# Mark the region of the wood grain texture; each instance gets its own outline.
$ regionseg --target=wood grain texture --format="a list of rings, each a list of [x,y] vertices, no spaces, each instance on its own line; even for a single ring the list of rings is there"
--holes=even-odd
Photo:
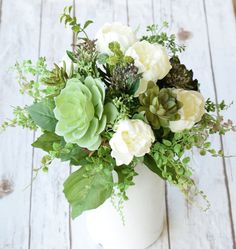
[[[12,192],[7,195],[0,200],[0,248],[9,249],[16,248],[23,249],[28,248],[29,228],[29,214],[30,204],[29,200],[30,192],[30,188],[25,188],[30,184],[31,178],[32,150],[31,145],[33,138],[32,133],[19,129],[13,129],[9,128],[5,134],[1,134],[0,141],[0,180],[7,181],[11,183]],[[18,91],[18,86],[13,73],[10,68],[15,64],[16,60],[22,60],[25,58],[36,58],[38,49],[39,26],[40,6],[40,1],[37,0],[33,1],[28,0],[17,2],[10,0],[2,1],[0,31],[0,47],[1,51],[0,62],[0,73],[1,77],[0,90],[0,123],[11,115],[12,109],[9,105],[22,105],[28,102],[28,99],[20,95]]]
[[[48,173],[40,172],[32,185],[31,210],[30,217],[30,248],[39,249],[43,248],[70,249],[69,206],[63,194],[63,183],[68,176],[70,171],[69,165],[56,160],[50,167]],[[72,42],[72,33],[70,29],[65,29],[64,24],[60,24],[59,19],[65,5],[64,1],[53,1],[43,0],[41,3],[41,28],[39,44],[40,44],[40,56],[45,56],[50,65],[51,65],[55,62],[59,63],[64,55],[66,50],[70,50]],[[40,160],[44,154],[44,153],[37,149],[34,149],[33,167],[37,168],[40,167]],[[72,0],[67,3],[72,5]],[[38,137],[39,133],[35,135]]]
[[[59,61],[72,43],[72,33],[59,24],[58,17],[62,11],[64,5],[74,4],[76,17],[82,22],[88,19],[93,19],[95,23],[89,27],[88,32],[91,38],[105,22],[118,21],[129,24],[134,28],[140,26],[138,35],[144,33],[146,25],[167,20],[170,24],[170,31],[178,34],[179,42],[187,44],[187,49],[180,59],[193,70],[201,83],[201,89],[205,96],[219,101],[224,99],[228,101],[235,100],[236,31],[232,0],[106,0],[70,0],[66,2],[62,0],[0,0],[0,47],[1,51],[0,62],[1,66],[0,101],[0,122],[7,118],[11,110],[10,105],[29,103],[29,99],[18,94],[13,74],[7,69],[18,60],[31,57],[35,62],[39,55],[47,57],[50,66],[55,61]],[[17,129],[9,129],[5,134],[1,134],[0,145],[0,198],[0,245],[0,249],[100,249],[99,245],[95,245],[91,240],[86,229],[84,215],[75,220],[70,219],[69,208],[62,192],[64,180],[70,172],[68,165],[56,161],[49,170],[48,174],[40,173],[30,188],[23,190],[31,181],[33,167],[38,167],[43,153],[37,150],[32,152],[31,145],[33,138],[33,133]],[[207,194],[211,204],[211,209],[206,213],[188,205],[179,191],[171,186],[167,185],[166,211],[166,225],[160,240],[153,244],[149,249],[235,249],[236,199],[236,162],[235,158],[222,159],[196,156],[194,152],[192,165],[195,170],[194,176],[200,187]],[[218,135],[212,138],[213,147],[225,149],[225,154],[236,155],[234,135],[230,134],[222,139]],[[235,120],[236,109],[235,104],[227,113],[227,117],[231,117]]]
[[[235,58],[236,50],[236,33],[235,20],[232,3],[230,0],[222,2],[220,1],[214,1],[210,0],[204,2],[206,18],[206,23],[208,31],[209,47],[211,53],[211,57],[216,91],[218,102],[224,99],[235,102],[236,97],[235,92],[235,74],[236,56]],[[236,172],[236,159],[235,158],[227,158],[223,159],[225,183],[227,189],[228,201],[228,212],[231,219],[230,227],[231,231],[231,237],[233,244],[233,248],[236,248],[235,234],[236,228],[236,178],[235,180]],[[235,142],[235,135],[231,133],[226,135],[225,137],[221,137],[221,145],[224,150],[226,155],[236,155]],[[235,118],[236,108],[235,104],[224,114],[229,118]],[[217,4],[217,8],[213,8],[215,4]],[[224,33],[222,36],[222,29]]]
[[[210,157],[200,157],[195,153],[193,157],[193,161],[192,165],[195,170],[194,176],[200,188],[204,190],[207,195],[212,206],[210,210],[206,213],[202,212],[197,208],[188,206],[184,199],[176,189],[169,187],[168,192],[169,219],[170,221],[170,234],[171,248],[188,248],[194,245],[194,248],[232,248],[232,242],[230,234],[230,218],[228,212],[228,198],[225,184],[222,160]],[[212,74],[211,61],[208,43],[207,29],[206,28],[204,7],[202,1],[169,1],[169,4],[166,0],[162,7],[165,14],[164,18],[168,20],[172,31],[177,32],[182,28],[192,33],[192,38],[186,41],[187,49],[185,53],[181,56],[182,61],[190,68],[194,70],[196,79],[197,77],[201,84],[201,89],[205,97],[210,97],[215,100],[214,84]],[[212,138],[213,147],[220,148],[220,140],[218,136]]]

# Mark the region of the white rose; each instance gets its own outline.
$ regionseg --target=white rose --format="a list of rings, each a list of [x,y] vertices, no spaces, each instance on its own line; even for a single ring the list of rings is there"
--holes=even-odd
[[[113,23],[107,23],[97,32],[96,37],[97,40],[96,43],[97,50],[102,53],[112,54],[109,48],[109,43],[114,42],[118,42],[120,45],[122,51],[124,52],[133,44],[137,41],[136,35],[132,30],[131,28],[125,25],[121,25],[123,24],[117,22]]]
[[[135,94],[135,96],[137,96],[142,93],[146,91],[148,82],[151,81],[155,82],[160,79],[164,78],[168,73],[170,71],[171,67],[166,49],[162,46],[158,44],[152,44],[146,41],[138,41],[131,47],[127,50],[126,55],[131,56],[134,60],[135,62],[135,66],[139,69],[139,73],[143,73],[143,77],[141,80],[140,85],[138,89]]]
[[[153,132],[150,126],[144,122],[140,120],[130,120],[123,120],[118,123],[117,130],[109,142],[112,149],[111,155],[116,159],[116,163],[118,166],[124,164],[128,165],[132,161],[134,156],[139,157],[143,156],[150,151],[150,148],[155,139]]]
[[[177,89],[173,91],[177,94],[177,99],[183,104],[182,108],[179,111],[180,116],[181,116],[180,120],[174,121],[170,121],[169,128],[170,128],[172,132],[180,132],[184,130],[185,129],[191,129],[194,125],[196,123],[200,121],[202,117],[205,112],[205,107],[204,109],[205,103],[204,98],[200,92],[180,89]]]

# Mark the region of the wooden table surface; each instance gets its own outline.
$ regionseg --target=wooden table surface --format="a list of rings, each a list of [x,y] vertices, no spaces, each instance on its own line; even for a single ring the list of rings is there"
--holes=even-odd
[[[29,103],[29,99],[18,94],[18,88],[15,77],[10,68],[15,62],[30,58],[35,60],[40,56],[46,56],[49,62],[59,61],[72,42],[72,33],[59,23],[58,17],[62,12],[64,5],[74,4],[76,11],[76,15],[82,22],[86,19],[94,19],[95,23],[89,30],[92,35],[104,22],[118,21],[128,24],[135,28],[140,25],[140,33],[144,31],[147,24],[159,23],[165,20],[170,23],[170,30],[178,34],[179,42],[187,44],[187,50],[181,57],[183,62],[193,69],[201,84],[202,91],[205,96],[220,100],[224,99],[228,102],[236,99],[236,32],[235,19],[232,0],[74,0],[16,0],[0,0],[0,122],[12,115],[10,105],[20,105],[24,103]],[[35,137],[34,133],[16,128],[7,130],[4,134],[0,135],[0,249],[94,249],[99,247],[93,244],[88,235],[86,230],[83,216],[72,221],[69,212],[69,207],[62,192],[62,186],[63,182],[70,172],[68,165],[55,162],[50,169],[48,174],[40,173],[30,186],[33,179],[33,168],[38,168],[40,157],[44,154],[37,150],[32,150],[30,145]],[[211,209],[205,213],[196,208],[188,205],[179,191],[171,186],[167,185],[166,204],[166,224],[161,238],[150,249],[236,249],[235,235],[236,225],[236,158],[213,158],[209,156],[201,157],[194,154],[192,166],[195,170],[195,177],[201,189],[205,191],[211,203]],[[215,136],[211,140],[216,148],[224,148],[226,154],[236,155],[236,134],[229,134],[225,137]],[[236,104],[225,114],[236,122]]]

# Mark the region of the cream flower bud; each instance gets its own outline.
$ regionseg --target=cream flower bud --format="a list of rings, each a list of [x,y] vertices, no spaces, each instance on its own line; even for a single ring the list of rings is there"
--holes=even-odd
[[[127,26],[117,22],[113,23],[108,23],[104,24],[102,28],[97,32],[96,37],[97,40],[96,45],[97,49],[99,52],[104,53],[111,54],[111,52],[109,48],[109,43],[114,42],[118,42],[120,45],[121,50],[124,52],[133,44],[137,41],[136,35],[132,30],[131,28]]]
[[[118,124],[117,130],[109,142],[112,149],[111,155],[115,158],[117,166],[124,164],[128,165],[132,161],[134,156],[139,157],[143,156],[150,151],[150,148],[155,139],[153,132],[150,126],[144,122],[140,120],[136,119],[132,120],[126,119],[128,120],[121,120]]]
[[[180,132],[186,129],[191,129],[194,125],[196,123],[200,121],[202,117],[205,112],[205,107],[204,109],[205,103],[204,99],[202,95],[202,94],[196,91],[190,91],[181,89],[178,89],[174,90],[177,95],[177,99],[183,104],[182,108],[179,111],[180,116],[181,116],[180,120],[174,121],[170,121],[169,128],[170,128],[172,132]]]
[[[143,78],[141,80],[140,85],[138,89],[135,94],[135,96],[137,96],[142,93],[146,91],[148,82],[151,81],[155,82],[160,79],[164,78],[168,73],[170,71],[171,67],[166,49],[162,46],[158,44],[152,44],[146,41],[138,41],[131,47],[127,50],[126,55],[130,56],[134,59],[135,65],[139,70],[140,71],[138,72],[143,74]]]

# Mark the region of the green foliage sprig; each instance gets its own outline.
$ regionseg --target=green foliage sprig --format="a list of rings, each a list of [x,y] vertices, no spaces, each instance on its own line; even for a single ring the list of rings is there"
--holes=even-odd
[[[96,50],[95,40],[93,40],[86,39],[82,42],[81,42],[74,47],[74,52],[68,51],[67,50],[67,54],[72,61],[76,72],[77,77],[80,77],[85,78],[88,76],[92,76],[96,78],[99,76],[99,70],[98,70],[96,65],[97,61],[98,53]]]
[[[117,116],[116,121],[117,123],[120,119],[121,120],[129,118],[132,118],[134,114],[138,112],[138,106],[140,105],[138,99],[131,95],[125,94],[121,94],[121,96],[119,97],[115,97],[113,100],[113,102],[117,109],[119,114]]]
[[[185,49],[185,45],[178,45],[176,42],[176,38],[174,34],[169,35],[161,30],[168,28],[169,26],[167,22],[163,22],[163,24],[164,25],[160,26],[156,24],[148,25],[146,31],[151,34],[150,35],[146,35],[141,38],[141,40],[145,40],[151,43],[157,43],[165,47],[174,55],[175,55],[184,51]]]
[[[48,71],[45,57],[40,57],[37,62],[34,65],[31,60],[26,60],[21,63],[21,64],[17,62],[14,68],[17,73],[17,80],[20,86],[20,93],[23,94],[27,94],[31,97],[36,101],[40,100],[44,97],[43,92],[41,89],[41,85],[40,83],[43,77],[48,74],[49,71]]]
[[[85,31],[88,26],[94,22],[91,20],[87,20],[83,25],[77,22],[77,18],[74,16],[72,16],[72,12],[73,6],[66,6],[64,9],[64,13],[62,14],[60,18],[60,22],[63,22],[64,20],[65,25],[70,25],[72,30],[76,35],[78,38],[78,35],[82,33],[85,37],[86,38],[88,39],[88,35],[87,35],[86,31]],[[81,37],[81,39],[84,39],[84,37]]]
[[[27,110],[27,107],[23,107],[17,106],[18,107],[14,107],[13,114],[14,114],[14,118],[10,120],[8,120],[2,123],[0,127],[0,133],[4,131],[9,127],[14,127],[19,126],[23,128],[27,128],[31,130],[36,130],[37,128],[37,126],[29,114]]]

